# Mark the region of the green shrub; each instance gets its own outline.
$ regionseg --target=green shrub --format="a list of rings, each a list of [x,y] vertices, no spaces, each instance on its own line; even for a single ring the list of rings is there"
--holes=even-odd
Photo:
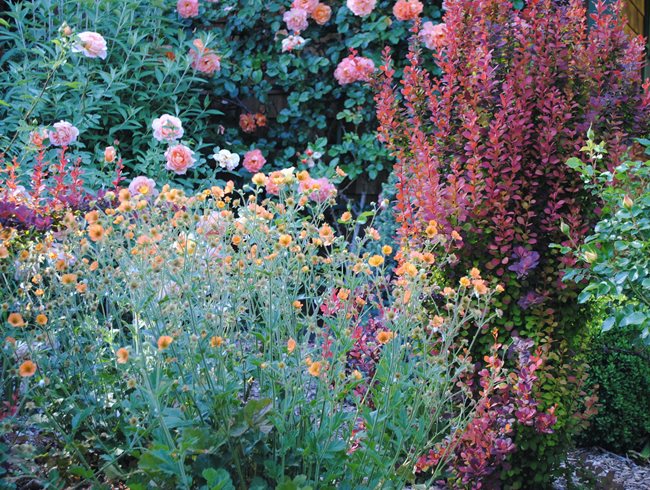
[[[590,446],[599,446],[617,452],[623,453],[629,450],[640,451],[650,438],[650,348],[639,341],[639,329],[631,327],[593,334],[587,356],[589,367],[588,387],[596,392],[599,398],[598,413],[591,420],[590,429],[582,434],[581,443]]]

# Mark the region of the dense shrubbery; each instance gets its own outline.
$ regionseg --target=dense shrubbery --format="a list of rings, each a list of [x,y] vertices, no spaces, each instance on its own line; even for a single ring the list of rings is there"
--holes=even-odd
[[[650,348],[639,339],[640,328],[629,327],[612,331],[595,333],[586,355],[589,366],[589,387],[597,392],[599,398],[598,413],[590,420],[590,428],[580,439],[583,444],[600,446],[617,452],[624,453],[631,450],[640,451],[650,442],[650,414],[647,409],[650,404]]]
[[[530,337],[548,350],[549,361],[539,389],[545,404],[556,406],[559,433],[542,441],[528,434],[518,440],[520,450],[511,470],[504,473],[506,481],[516,487],[533,481],[540,486],[548,479],[576,425],[583,425],[578,418],[583,368],[566,363],[581,346],[586,314],[575,304],[576,288],[561,283],[564,266],[576,263],[573,256],[563,256],[549,246],[554,243],[569,243],[562,230],[568,227],[574,240],[581,240],[593,222],[596,203],[579,178],[563,162],[578,153],[589,126],[606,137],[609,152],[600,167],[611,169],[620,163],[633,137],[648,133],[650,100],[641,80],[643,49],[641,40],[628,38],[617,6],[597,5],[590,26],[583,2],[530,1],[520,8],[497,0],[460,0],[447,4],[444,33],[433,56],[443,73],[438,79],[422,65],[430,54],[413,47],[398,90],[395,86],[395,74],[389,55],[382,69],[384,76],[377,98],[381,137],[397,160],[398,216],[406,240],[413,242],[411,230],[427,224],[454,234],[463,245],[458,253],[457,272],[450,268],[450,279],[467,267],[482,265],[505,282],[507,294],[496,304],[505,310],[499,332],[503,340],[514,334]]]

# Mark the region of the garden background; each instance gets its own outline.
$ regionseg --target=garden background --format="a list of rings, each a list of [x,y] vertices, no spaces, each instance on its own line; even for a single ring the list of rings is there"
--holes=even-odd
[[[2,333],[0,474],[7,488],[126,485],[130,488],[421,488],[545,488],[556,483],[569,450],[599,446],[646,464],[650,455],[650,236],[649,91],[644,79],[648,26],[645,3],[475,0],[222,1],[38,0],[5,3],[0,22],[0,279]]]

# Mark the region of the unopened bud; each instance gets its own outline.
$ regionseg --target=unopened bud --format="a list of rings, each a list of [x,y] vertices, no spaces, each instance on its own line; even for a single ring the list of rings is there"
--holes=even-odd
[[[105,148],[104,155],[105,162],[110,163],[114,162],[116,158],[116,151],[114,147],[113,146],[109,146]]]
[[[629,209],[633,206],[633,200],[627,195],[625,195],[623,199],[623,206]]]
[[[597,258],[598,257],[596,253],[595,252],[587,251],[584,254],[584,258],[586,262],[591,263],[593,263]]]

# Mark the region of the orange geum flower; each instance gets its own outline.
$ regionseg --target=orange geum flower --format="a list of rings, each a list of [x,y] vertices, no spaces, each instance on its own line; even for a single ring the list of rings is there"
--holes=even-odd
[[[474,279],[480,279],[481,275],[480,270],[477,268],[475,267],[470,270],[470,276]]]
[[[46,315],[42,313],[36,316],[36,323],[42,326],[46,325],[48,321],[48,319]]]
[[[506,289],[500,284],[495,287],[496,292],[500,293],[504,291]]]
[[[99,216],[98,211],[94,210],[87,213],[86,213],[84,217],[88,224],[92,224],[98,221]]]
[[[129,353],[127,349],[123,347],[119,348],[116,352],[116,359],[118,364],[124,364],[128,362],[129,357]]]
[[[318,377],[321,373],[322,367],[322,363],[319,361],[315,361],[310,364],[308,370],[309,374],[315,377]]]
[[[425,230],[425,234],[426,234],[428,238],[433,238],[438,234],[438,230],[437,223],[434,221],[430,221],[426,229]]]
[[[346,223],[352,220],[352,214],[348,211],[347,211],[343,213],[340,218],[341,222]]]
[[[462,277],[459,282],[460,282],[460,285],[464,287],[469,287],[471,284],[471,282],[469,278],[467,277]]]
[[[295,309],[299,310],[303,307],[303,303],[301,301],[297,300],[296,300],[294,301],[293,301],[292,305]]]
[[[292,338],[290,338],[287,342],[287,349],[288,353],[292,353],[295,349],[297,344],[295,340]]]
[[[32,361],[30,360],[26,360],[20,365],[19,370],[19,375],[22,377],[30,377],[34,375],[37,369],[37,365]]]
[[[7,322],[12,326],[16,328],[20,328],[25,327],[26,324],[21,314],[19,313],[13,312],[15,313],[10,313],[7,319]]]
[[[173,342],[173,338],[171,336],[163,335],[158,338],[157,345],[159,350],[164,350],[168,348],[171,344]]]
[[[387,330],[382,330],[377,333],[376,338],[378,342],[382,344],[386,344],[391,341],[394,337],[395,336],[394,332],[386,331]]]
[[[3,246],[0,246],[0,259],[8,258],[9,254],[7,247]]]
[[[87,284],[83,283],[79,283],[81,284],[77,284],[75,288],[78,293],[83,294],[87,291]]]
[[[381,250],[384,255],[389,255],[391,254],[393,250],[391,246],[389,245],[384,245]]]
[[[103,227],[99,224],[95,224],[88,225],[88,234],[90,238],[93,242],[97,242],[103,239],[105,232]]]
[[[331,245],[333,242],[335,238],[333,230],[328,224],[324,224],[319,230],[319,235],[325,245]]]
[[[356,370],[355,370],[351,373],[353,378],[358,381],[362,379],[362,375],[360,371]]]
[[[220,347],[225,343],[224,339],[220,336],[212,336],[210,340],[210,346],[214,348]]]
[[[460,234],[455,230],[454,229],[451,233],[452,238],[457,241],[462,241],[462,238]]]
[[[474,279],[472,282],[474,289],[475,292],[480,295],[486,294],[488,291],[488,289],[486,285],[484,280],[478,279]]]
[[[287,247],[291,244],[292,240],[291,236],[287,234],[283,234],[281,235],[280,235],[278,243],[283,247]]]
[[[240,245],[242,241],[242,237],[238,235],[234,235],[232,239],[232,243],[235,247],[236,246]]]
[[[340,288],[337,294],[337,298],[342,301],[345,301],[349,298],[350,290],[344,288]]]
[[[384,262],[384,258],[382,256],[378,255],[374,255],[368,259],[368,261],[369,265],[373,267],[377,267],[381,266]]]
[[[78,275],[71,273],[66,273],[68,274],[63,274],[61,277],[61,281],[64,285],[68,285],[75,284],[77,280]]]

